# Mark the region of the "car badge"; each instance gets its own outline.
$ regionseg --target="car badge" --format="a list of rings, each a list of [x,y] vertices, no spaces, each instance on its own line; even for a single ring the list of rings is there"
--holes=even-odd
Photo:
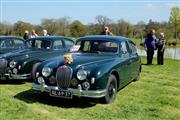
[[[66,54],[65,56],[64,54],[64,59],[65,63],[70,64],[72,64],[73,60],[73,58],[71,54]]]

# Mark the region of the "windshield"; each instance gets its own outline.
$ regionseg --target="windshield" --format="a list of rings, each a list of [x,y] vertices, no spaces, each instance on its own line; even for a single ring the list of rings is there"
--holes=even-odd
[[[97,53],[102,52],[113,53],[117,53],[118,47],[118,43],[110,41],[104,40],[84,40],[77,42],[76,46],[79,45],[80,45],[79,51],[84,52],[93,52]]]
[[[33,39],[26,42],[26,48],[32,48],[45,49],[51,49],[52,43],[50,40],[45,40],[37,39]]]

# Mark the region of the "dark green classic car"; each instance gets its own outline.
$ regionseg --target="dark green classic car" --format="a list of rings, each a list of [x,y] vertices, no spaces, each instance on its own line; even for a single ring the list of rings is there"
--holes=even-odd
[[[0,79],[6,80],[7,79],[29,79],[32,77],[31,73],[32,73],[34,68],[41,62],[47,59],[58,56],[62,55],[69,51],[72,46],[73,44],[74,46],[74,41],[71,39],[66,37],[60,36],[48,36],[46,37],[39,37],[33,38],[26,40],[25,45],[25,49],[12,52],[4,54],[0,56]]]
[[[7,53],[12,51],[17,50],[24,48],[24,40],[22,38],[14,36],[0,36],[0,54],[2,54]]]
[[[33,76],[34,76],[33,90],[44,92],[49,92],[50,96],[60,97],[65,98],[71,98],[74,96],[82,97],[101,98],[107,103],[112,103],[115,99],[117,91],[125,86],[133,80],[138,80],[141,70],[141,63],[140,58],[137,53],[135,45],[132,41],[128,39],[123,37],[113,36],[89,36],[78,39],[76,45],[72,47],[72,51],[76,51],[78,52],[73,52],[63,56],[61,56],[42,62],[36,69]]]

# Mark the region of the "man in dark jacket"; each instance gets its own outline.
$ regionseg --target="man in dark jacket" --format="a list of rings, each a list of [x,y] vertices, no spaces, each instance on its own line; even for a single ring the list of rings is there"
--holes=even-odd
[[[155,30],[153,29],[151,29],[149,33],[147,35],[145,39],[144,45],[146,53],[147,53],[147,62],[148,66],[150,64],[152,64],[153,57],[155,48],[156,47],[155,44],[156,46],[156,41]]]

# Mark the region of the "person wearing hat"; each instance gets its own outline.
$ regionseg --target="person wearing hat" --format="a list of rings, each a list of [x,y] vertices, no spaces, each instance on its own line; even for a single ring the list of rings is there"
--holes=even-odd
[[[160,35],[160,37],[156,45],[157,47],[157,62],[159,65],[163,65],[164,63],[164,58],[165,44],[164,33],[161,32]]]

